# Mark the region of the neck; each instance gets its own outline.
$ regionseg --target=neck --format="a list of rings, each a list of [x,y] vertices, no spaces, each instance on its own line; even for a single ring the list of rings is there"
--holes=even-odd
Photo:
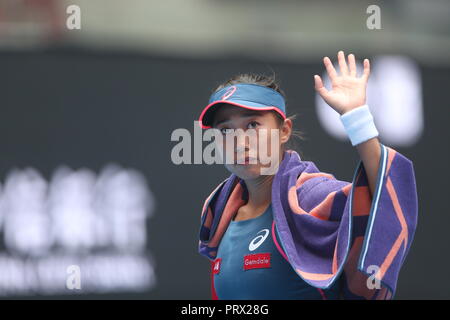
[[[274,176],[272,175],[262,175],[257,178],[246,180],[245,182],[248,192],[248,199],[247,206],[256,208],[263,207],[267,206],[271,201],[271,197],[272,183]]]

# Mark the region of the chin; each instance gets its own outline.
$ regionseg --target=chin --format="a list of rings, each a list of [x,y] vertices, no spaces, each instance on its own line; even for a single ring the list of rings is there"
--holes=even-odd
[[[253,179],[257,178],[262,175],[261,174],[261,167],[258,165],[253,165],[249,164],[251,165],[226,165],[227,169],[232,173],[239,177],[240,179],[245,180]]]

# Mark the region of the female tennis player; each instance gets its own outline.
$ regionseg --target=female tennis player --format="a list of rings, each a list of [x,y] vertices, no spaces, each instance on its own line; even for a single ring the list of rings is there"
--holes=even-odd
[[[321,172],[313,162],[302,160],[296,151],[285,147],[293,132],[292,119],[286,116],[285,96],[273,78],[245,74],[234,77],[215,90],[199,118],[200,127],[217,129],[225,137],[238,131],[255,130],[259,148],[262,144],[276,166],[274,174],[263,174],[264,169],[273,163],[262,162],[262,150],[249,143],[249,139],[239,139],[234,145],[219,144],[222,155],[235,155],[236,162],[224,164],[232,174],[217,186],[203,204],[199,237],[199,253],[211,260],[211,286],[213,299],[393,299],[399,273],[410,248],[417,222],[417,195],[413,165],[410,160],[395,150],[380,143],[375,125],[366,100],[366,89],[370,71],[369,59],[365,59],[363,75],[357,75],[354,54],[349,54],[347,59],[342,51],[338,52],[339,75],[328,57],[323,61],[332,85],[331,91],[325,88],[319,75],[314,76],[316,91],[339,115],[350,141],[361,158],[353,175],[352,182],[338,180],[330,173]],[[261,133],[276,130],[276,135]]]

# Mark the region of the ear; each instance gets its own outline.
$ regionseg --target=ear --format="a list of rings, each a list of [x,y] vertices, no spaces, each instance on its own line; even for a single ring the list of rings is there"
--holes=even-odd
[[[280,143],[286,143],[289,139],[291,135],[292,131],[292,125],[293,127],[292,120],[288,118],[287,117],[284,121],[283,125],[281,126],[280,133]]]

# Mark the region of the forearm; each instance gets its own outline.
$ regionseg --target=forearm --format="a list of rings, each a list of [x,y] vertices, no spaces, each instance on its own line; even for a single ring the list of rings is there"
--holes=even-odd
[[[315,85],[315,89],[328,104],[337,112],[341,115],[341,120],[353,146],[356,146],[367,174],[368,182],[371,195],[373,196],[375,190],[381,151],[380,141],[377,138],[378,132],[366,101],[366,88],[370,71],[370,63],[368,59],[364,59],[363,66],[364,68],[362,76],[357,76],[355,57],[352,53],[348,57],[348,65],[343,51],[338,51],[338,58],[340,70],[340,76],[336,71],[331,60],[327,57],[324,58],[324,63],[333,88],[330,90],[324,87],[321,77],[317,75],[314,76]]]
[[[366,141],[355,146],[363,163],[367,176],[370,190],[372,197],[375,191],[380,158],[381,156],[381,149],[379,140],[376,136]]]

